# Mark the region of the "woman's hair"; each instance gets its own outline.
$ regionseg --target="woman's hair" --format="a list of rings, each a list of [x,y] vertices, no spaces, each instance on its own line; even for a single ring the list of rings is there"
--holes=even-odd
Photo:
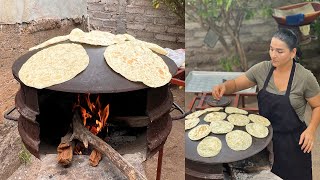
[[[292,30],[284,28],[280,28],[273,36],[273,37],[278,39],[286,43],[290,50],[293,50],[295,48],[297,49],[296,54],[296,59],[299,59],[301,57],[302,53],[299,47],[299,40],[297,36]]]

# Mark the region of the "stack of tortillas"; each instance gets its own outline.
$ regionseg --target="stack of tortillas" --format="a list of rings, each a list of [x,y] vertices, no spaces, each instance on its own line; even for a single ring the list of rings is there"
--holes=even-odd
[[[19,72],[19,78],[26,85],[40,89],[44,88],[70,80],[85,69],[89,63],[89,58],[83,47],[79,44],[69,43],[71,42],[94,45],[97,46],[108,46],[104,52],[104,56],[107,63],[114,71],[120,74],[128,80],[136,82],[141,82],[150,87],[159,87],[165,85],[170,81],[172,76],[168,67],[161,57],[155,53],[166,55],[168,51],[157,45],[139,40],[128,34],[121,34],[115,35],[111,33],[96,30],[89,32],[84,32],[78,28],[74,28],[69,35],[55,37],[36,46],[29,49],[29,51],[47,47],[33,55],[22,67]],[[57,44],[63,42],[66,44]]]

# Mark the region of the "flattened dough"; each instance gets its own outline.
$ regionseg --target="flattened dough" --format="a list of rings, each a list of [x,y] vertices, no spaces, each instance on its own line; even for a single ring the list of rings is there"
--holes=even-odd
[[[227,116],[227,114],[223,112],[212,112],[208,114],[204,117],[204,121],[209,122],[220,120],[224,120]]]
[[[188,136],[190,139],[194,141],[197,140],[201,139],[205,137],[210,134],[211,130],[210,131],[210,126],[206,124],[201,124],[203,125],[198,125],[198,126],[189,131]]]
[[[226,107],[225,110],[226,113],[230,114],[234,113],[241,114],[246,114],[244,115],[248,114],[248,112],[244,110],[234,107]]]
[[[270,133],[269,132],[268,128],[260,124],[256,123],[250,123],[245,126],[247,127],[245,127],[247,132],[253,136],[257,138],[263,138],[268,137],[266,136]]]
[[[260,124],[264,126],[269,126],[271,124],[269,120],[266,118],[262,116],[254,114],[250,114],[248,117],[252,122]]]
[[[240,114],[232,114],[228,116],[227,119],[229,122],[237,126],[243,126],[247,125],[250,121],[248,117],[246,115]]]
[[[185,122],[185,130],[191,129],[192,128],[196,126],[200,121],[200,119],[198,118],[195,118],[191,119],[186,119]]]
[[[22,82],[28,86],[33,87],[38,89],[42,89],[53,85],[62,83],[67,81],[73,78],[84,70],[88,66],[89,62],[89,57],[84,49],[81,45],[72,43],[68,43],[64,44],[59,44],[49,47],[38,52],[31,57],[24,63],[19,72],[19,77]]]
[[[232,150],[239,151],[248,149],[252,144],[252,139],[251,135],[246,132],[239,130],[235,130],[230,132],[226,135],[226,140],[227,144]]]
[[[232,131],[234,127],[235,126],[231,123],[227,121],[222,121],[218,120],[220,121],[212,121],[210,124],[211,132],[215,134],[225,134]]]
[[[209,136],[205,138],[198,144],[197,149],[198,154],[202,157],[213,157],[217,155],[218,155],[222,148],[222,144],[220,140],[217,137]]]

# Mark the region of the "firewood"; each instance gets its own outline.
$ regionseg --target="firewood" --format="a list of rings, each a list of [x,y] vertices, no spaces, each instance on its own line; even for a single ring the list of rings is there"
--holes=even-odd
[[[90,155],[90,159],[89,157],[90,162],[89,164],[94,167],[96,167],[99,163],[102,157],[102,154],[98,151],[94,149],[93,150]]]
[[[70,138],[72,134],[70,133],[68,133],[68,134],[61,138],[61,142],[57,148],[58,155],[57,158],[58,163],[65,166],[69,165],[71,163],[73,155],[73,146],[71,141],[69,141]]]
[[[146,177],[144,176],[136,169],[114,149],[104,141],[95,135],[90,132],[89,130],[84,127],[80,117],[78,113],[74,113],[73,122],[72,121],[73,127],[73,133],[71,137],[70,137],[68,141],[70,142],[74,139],[77,139],[83,142],[84,145],[87,149],[89,143],[94,149],[95,149],[107,156],[107,158],[130,180],[146,180]]]

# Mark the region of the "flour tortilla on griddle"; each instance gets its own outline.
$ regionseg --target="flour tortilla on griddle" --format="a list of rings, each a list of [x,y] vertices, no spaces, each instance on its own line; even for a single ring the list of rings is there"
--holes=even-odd
[[[215,112],[219,111],[223,109],[222,107],[212,107],[204,109],[205,111],[210,112],[214,111]]]
[[[19,77],[22,82],[28,86],[40,89],[65,82],[73,78],[81,72],[88,66],[89,62],[89,57],[84,49],[81,45],[72,43],[68,43],[64,44],[57,44],[42,50],[38,52],[29,58],[22,66],[19,72]]]
[[[198,118],[195,118],[191,119],[186,119],[185,122],[185,130],[191,129],[192,128],[196,126],[200,121],[200,119]]]
[[[58,36],[50,39],[40,44],[29,49],[29,51],[31,51],[37,49],[43,48],[50,45],[69,40],[69,35],[64,35],[66,36]]]
[[[271,124],[269,120],[266,118],[262,116],[254,114],[250,114],[248,117],[252,122],[260,124],[264,126],[269,126]]]
[[[211,132],[215,134],[225,134],[232,131],[234,127],[235,126],[231,123],[227,121],[221,120],[217,121],[212,121],[210,124]]]
[[[206,124],[201,124],[203,125],[199,125],[189,131],[188,136],[190,139],[194,141],[197,140],[201,139],[205,137],[210,134],[211,130],[210,131],[210,126]]]
[[[246,115],[240,114],[232,114],[228,116],[227,119],[229,122],[237,126],[243,126],[247,125],[250,121],[248,117]]]
[[[227,116],[227,114],[223,112],[212,112],[208,114],[204,117],[204,121],[209,122],[220,120],[224,120]]]
[[[167,55],[168,53],[165,49],[158,45],[153,43],[146,42],[141,40],[136,39],[131,41],[137,45],[146,47],[155,52],[162,55]]]
[[[236,151],[245,150],[249,148],[252,144],[252,139],[251,135],[246,132],[245,132],[241,130],[235,130],[226,134],[226,140],[227,144],[231,149]]]
[[[187,119],[197,118],[204,114],[205,113],[207,112],[204,110],[199,110],[197,111],[196,111],[190,114],[185,117]]]
[[[248,114],[248,112],[244,110],[234,107],[226,107],[225,110],[226,113],[230,114],[234,113],[241,114],[246,114],[244,115]]]
[[[130,81],[138,82],[142,82],[146,85],[150,87],[159,87],[169,83],[172,77],[168,67],[161,57],[152,52],[151,50],[145,47],[136,45],[130,41],[125,42],[121,44],[109,45],[104,52],[104,56],[107,63],[114,71],[120,74]]]
[[[247,132],[253,136],[257,138],[263,138],[268,137],[266,136],[270,133],[269,132],[268,128],[260,124],[256,123],[250,123],[245,126],[247,127],[245,127]]]
[[[80,29],[76,28],[72,30],[69,36],[70,40],[70,41],[75,42],[83,43],[93,45],[107,46],[117,43],[113,40],[117,37],[114,34],[107,32],[102,31],[94,30],[90,32],[84,32]]]
[[[202,157],[213,157],[217,155],[218,155],[222,148],[222,144],[221,140],[216,137],[210,136],[209,136],[205,138],[198,144],[197,149],[198,154]]]

